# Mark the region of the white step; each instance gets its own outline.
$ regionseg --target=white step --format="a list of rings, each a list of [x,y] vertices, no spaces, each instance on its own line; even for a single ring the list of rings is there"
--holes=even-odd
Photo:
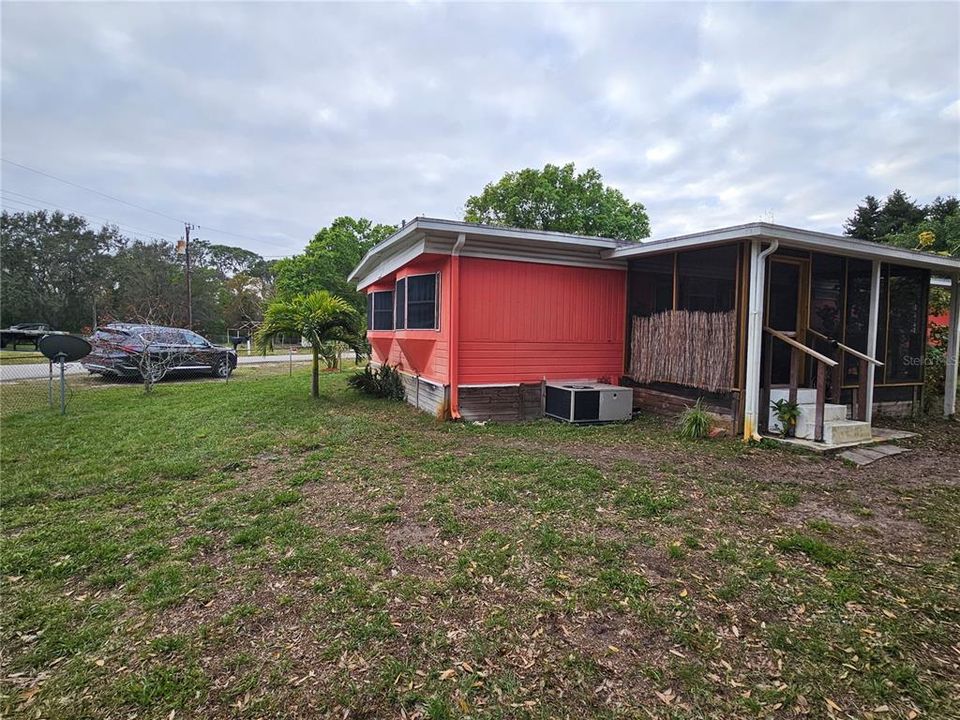
[[[803,403],[799,404],[800,413],[797,420],[797,424],[795,433],[797,437],[808,437],[812,438],[814,433],[816,407],[815,403]],[[845,405],[825,403],[824,408],[824,421],[839,420],[845,420],[847,416],[847,409]],[[772,406],[769,411],[768,426],[771,432],[781,432],[781,427]]]
[[[871,440],[871,429],[870,424],[864,421],[845,420],[843,421],[832,421],[828,423],[824,423],[824,443],[834,445],[866,441]]]
[[[816,417],[816,408],[815,404],[805,404],[800,406],[801,411],[797,421],[795,432],[796,437],[801,438],[813,439],[815,435]],[[847,418],[847,406],[840,404],[835,404],[825,403],[824,408],[824,424],[835,421],[845,421]]]
[[[816,388],[798,388],[797,393],[797,400],[798,404],[816,404]],[[790,392],[789,388],[772,388],[770,391],[770,399],[771,403],[781,399],[789,399]]]

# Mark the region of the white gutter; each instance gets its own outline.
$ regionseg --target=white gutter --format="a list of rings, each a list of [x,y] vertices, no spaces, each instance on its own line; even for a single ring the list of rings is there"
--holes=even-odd
[[[738,226],[622,246],[602,253],[603,257],[611,259],[624,259],[651,254],[698,248],[740,240],[757,239],[768,241],[779,240],[781,246],[865,259],[923,268],[952,275],[960,271],[960,259],[922,251],[912,250],[836,235],[764,223],[752,223]]]
[[[760,360],[762,344],[763,310],[766,258],[778,249],[779,241],[774,239],[766,250],[761,251],[761,240],[755,239],[751,244],[748,329],[746,355],[745,393],[744,398],[744,424],[743,437],[744,441],[761,439],[758,431],[759,423],[760,374]]]

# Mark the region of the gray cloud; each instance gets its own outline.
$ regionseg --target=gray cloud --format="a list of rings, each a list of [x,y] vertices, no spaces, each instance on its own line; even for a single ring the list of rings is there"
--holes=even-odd
[[[207,239],[240,244],[270,256],[294,252],[320,227],[339,214],[363,215],[388,223],[423,213],[458,218],[465,198],[510,169],[571,161],[600,169],[606,179],[649,208],[655,237],[773,216],[779,222],[835,232],[860,197],[899,186],[927,201],[937,194],[957,193],[960,162],[960,11],[955,4],[639,4],[625,5],[257,4],[4,4],[2,19],[2,138],[5,157],[197,223]],[[176,238],[178,223],[106,200],[4,164],[2,185],[29,204],[57,204]],[[230,229],[254,240],[218,235],[202,226]]]

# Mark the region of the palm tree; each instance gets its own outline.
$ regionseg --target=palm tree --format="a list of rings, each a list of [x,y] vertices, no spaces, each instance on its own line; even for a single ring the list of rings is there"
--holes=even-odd
[[[324,290],[274,300],[266,309],[263,320],[256,334],[256,345],[263,353],[277,335],[300,335],[310,343],[312,350],[312,372],[311,395],[315,398],[319,397],[319,360],[321,344],[332,341],[342,342],[355,351],[362,351],[362,342],[359,331],[357,311],[345,300]]]

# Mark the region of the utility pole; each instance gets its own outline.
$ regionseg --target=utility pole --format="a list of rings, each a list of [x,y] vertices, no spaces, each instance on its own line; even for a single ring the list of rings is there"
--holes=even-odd
[[[188,329],[192,330],[193,323],[192,310],[191,262],[190,249],[190,232],[192,228],[191,224],[185,222],[185,272],[187,300],[187,323]]]

